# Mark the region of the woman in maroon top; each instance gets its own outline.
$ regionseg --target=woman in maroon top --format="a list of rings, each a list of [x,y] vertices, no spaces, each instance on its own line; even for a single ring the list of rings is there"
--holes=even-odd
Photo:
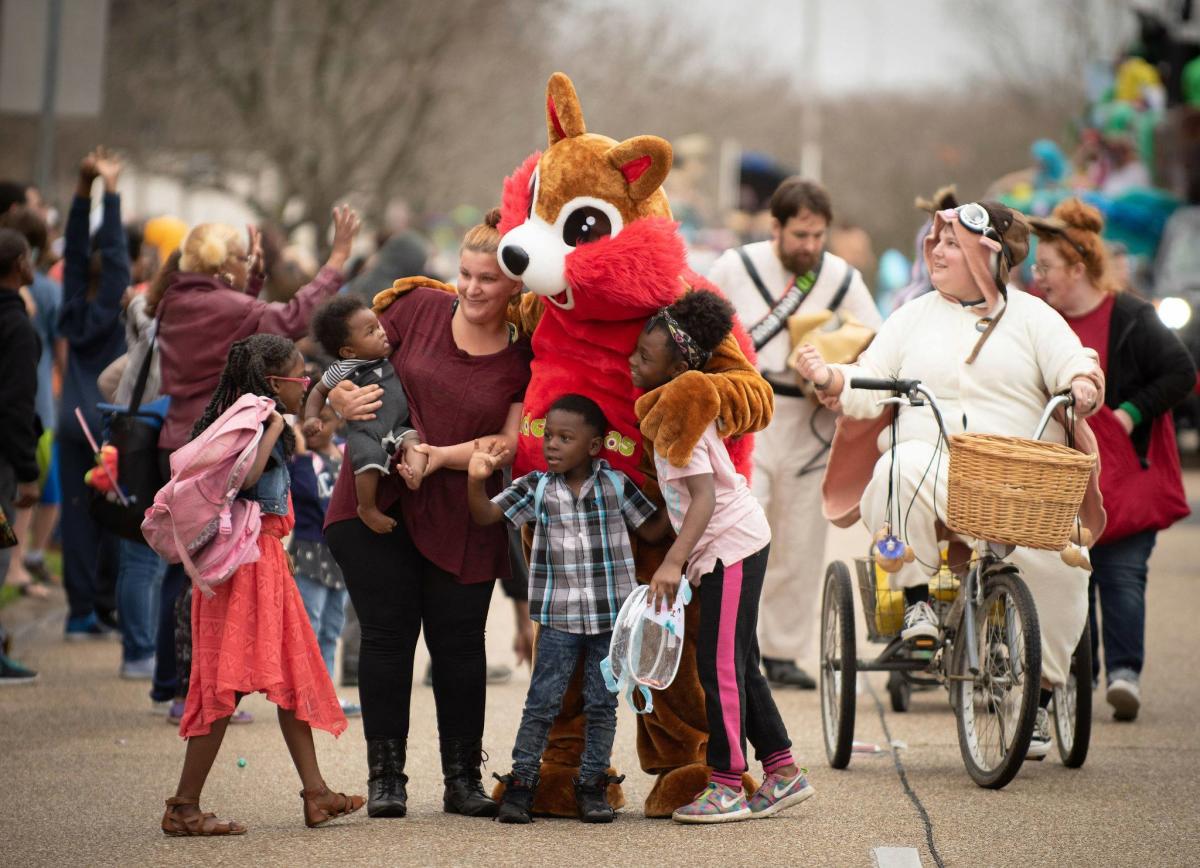
[[[390,358],[407,393],[411,417],[430,458],[422,479],[413,478],[406,464],[407,484],[394,472],[380,480],[376,503],[398,523],[389,534],[376,534],[359,519],[351,468],[344,464],[326,514],[326,540],[342,571],[362,627],[359,682],[370,771],[368,812],[370,816],[404,816],[406,811],[405,762],[414,651],[422,625],[430,654],[445,786],[444,811],[475,816],[494,816],[498,806],[483,792],[480,772],[486,681],[484,633],[494,580],[509,575],[507,535],[501,526],[481,527],[471,523],[466,501],[466,468],[476,440],[498,437],[515,449],[531,358],[530,345],[506,322],[507,303],[521,291],[521,283],[505,278],[496,261],[498,210],[463,239],[457,292],[433,280],[396,294],[379,318],[394,349]],[[378,387],[357,388],[347,380],[331,391],[330,402],[344,417],[367,418]],[[501,489],[499,472],[488,486],[493,495]]]
[[[1106,696],[1118,720],[1135,720],[1140,706],[1139,682],[1144,658],[1145,598],[1148,564],[1157,533],[1188,513],[1169,411],[1188,396],[1195,383],[1195,366],[1181,342],[1159,319],[1154,307],[1130,293],[1120,292],[1108,272],[1099,211],[1074,199],[1060,203],[1049,220],[1030,219],[1040,240],[1034,268],[1048,302],[1061,313],[1084,345],[1097,351],[1106,377],[1105,407],[1088,420],[1098,440],[1101,462],[1100,486],[1109,520],[1103,536],[1091,550],[1092,565],[1090,618],[1093,654],[1093,678],[1098,679],[1100,667],[1097,610],[1102,616],[1104,658],[1107,680]]]

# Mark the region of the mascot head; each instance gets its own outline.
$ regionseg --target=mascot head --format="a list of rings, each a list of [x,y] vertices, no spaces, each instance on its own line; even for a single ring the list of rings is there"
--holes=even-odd
[[[547,312],[556,310],[578,319],[611,319],[639,315],[671,301],[681,290],[678,277],[685,267],[684,247],[670,218],[670,208],[661,186],[672,165],[671,145],[659,136],[641,135],[622,141],[587,132],[575,89],[567,76],[557,72],[548,81],[546,107],[549,148],[530,157],[505,183],[498,255],[502,270],[547,301]]]

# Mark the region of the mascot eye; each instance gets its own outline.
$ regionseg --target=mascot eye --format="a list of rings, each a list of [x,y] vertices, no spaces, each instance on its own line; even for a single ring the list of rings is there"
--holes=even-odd
[[[527,211],[527,220],[532,218],[534,206],[534,197],[537,178],[536,172],[530,177],[529,192],[529,205]]]
[[[585,206],[573,212],[564,223],[563,230],[563,240],[569,246],[574,247],[594,241],[611,235],[611,223],[609,217],[597,208]]]

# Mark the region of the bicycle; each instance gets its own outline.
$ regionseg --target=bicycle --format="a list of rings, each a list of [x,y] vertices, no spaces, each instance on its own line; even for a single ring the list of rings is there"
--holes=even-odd
[[[1016,566],[1005,560],[1016,546],[976,538],[970,567],[962,579],[942,574],[931,585],[931,601],[941,626],[938,637],[903,641],[892,599],[879,609],[874,544],[869,555],[855,560],[869,642],[886,642],[884,650],[872,661],[857,658],[853,592],[849,570],[844,562],[834,560],[826,570],[822,601],[820,693],[824,742],[830,766],[845,769],[851,758],[856,707],[857,671],[888,671],[893,709],[906,710],[912,686],[947,686],[961,752],[968,775],[981,787],[999,790],[1012,780],[1024,762],[1036,720],[1041,679],[1041,648],[1036,606]],[[1072,661],[1070,681],[1055,691],[1053,703],[1058,749],[1065,765],[1078,768],[1086,757],[1090,735],[1091,702],[1090,639],[1086,625]],[[853,378],[849,387],[894,392],[888,403],[931,407],[944,441],[950,442],[935,396],[918,381]],[[1046,406],[1033,438],[1039,440],[1056,408],[1073,403],[1069,395],[1054,395]]]

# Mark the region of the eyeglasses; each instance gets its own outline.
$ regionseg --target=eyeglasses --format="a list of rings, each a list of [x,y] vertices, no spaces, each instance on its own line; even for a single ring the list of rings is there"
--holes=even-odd
[[[1059,264],[1049,265],[1044,265],[1040,263],[1036,263],[1031,266],[1032,271],[1035,276],[1042,278],[1047,277],[1049,273],[1055,269],[1063,266]]]
[[[267,379],[275,381],[294,382],[302,384],[304,390],[307,391],[310,387],[312,383],[312,378],[307,376],[299,377],[287,377],[271,375],[268,375]]]

